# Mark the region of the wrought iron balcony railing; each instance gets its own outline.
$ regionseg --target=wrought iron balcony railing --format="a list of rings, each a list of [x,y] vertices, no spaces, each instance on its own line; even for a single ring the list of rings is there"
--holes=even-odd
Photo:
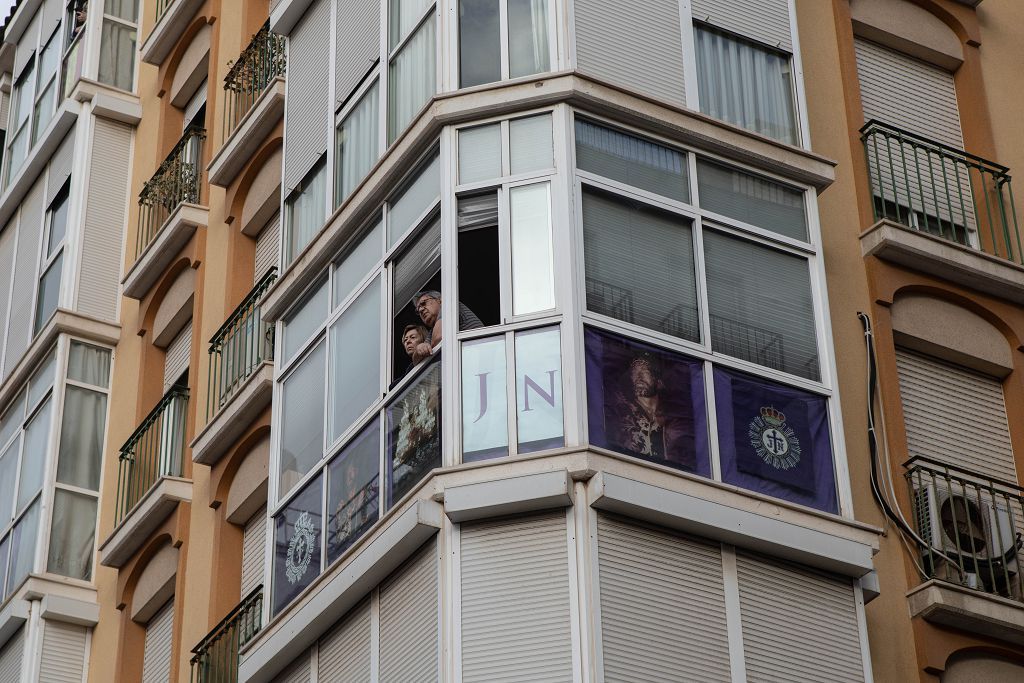
[[[262,321],[259,303],[263,296],[277,278],[277,268],[272,268],[254,287],[211,339],[209,351],[209,385],[207,401],[207,420],[216,414],[241,387],[263,361],[273,359],[273,326]]]
[[[921,557],[923,571],[930,577],[1019,601],[1024,601],[1024,581],[1021,576],[1024,523],[1024,488],[964,469],[921,457],[915,457],[905,463],[918,536],[928,544]]]
[[[133,508],[163,476],[182,476],[185,445],[188,389],[183,387],[172,387],[139,426],[120,449],[115,524],[120,524]]]
[[[181,203],[200,203],[203,143],[206,137],[206,130],[198,126],[190,126],[152,177],[144,186],[140,194],[139,202],[140,206],[138,235],[135,255],[136,260],[152,241],[168,218]]]
[[[192,650],[193,656],[191,662],[191,683],[238,683],[238,651],[260,631],[263,599],[263,587],[259,586],[248,595]]]
[[[974,155],[872,119],[861,129],[873,198],[875,220],[886,218],[912,228],[951,240],[960,244],[1023,265],[1024,258],[1009,174],[1009,169]]]
[[[285,38],[270,31],[269,19],[253,37],[249,44],[232,65],[225,79],[225,88],[226,101],[224,110],[223,133],[225,140],[230,136],[270,83],[276,78],[285,75],[286,65]]]
[[[156,0],[155,7],[156,5],[155,22],[158,24],[162,17],[176,0]]]

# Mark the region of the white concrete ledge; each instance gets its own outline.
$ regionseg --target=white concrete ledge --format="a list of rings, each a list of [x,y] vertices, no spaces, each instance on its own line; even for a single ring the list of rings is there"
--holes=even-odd
[[[273,391],[273,379],[274,365],[264,361],[217,413],[190,445],[194,462],[212,466],[223,456],[252,423],[255,418],[271,403]]]
[[[21,599],[15,598],[10,599],[6,605],[0,611],[0,648],[22,627],[29,617],[29,606],[27,602]]]
[[[912,618],[919,616],[927,621],[1012,643],[1024,647],[1024,603],[933,579],[924,583],[906,594]]]
[[[46,595],[41,602],[41,616],[45,619],[65,622],[71,624],[89,627],[95,626],[99,620],[99,606],[96,602],[92,603],[56,595]]]
[[[174,477],[162,477],[132,509],[121,523],[102,544],[99,549],[100,565],[117,568],[124,566],[146,541],[151,533],[171,514],[180,502],[190,502],[192,498],[192,481]]]
[[[70,97],[80,102],[91,102],[91,110],[94,115],[135,126],[140,122],[142,115],[142,109],[140,100],[136,95],[86,78],[80,78]]]
[[[28,151],[28,155],[0,198],[0,225],[5,225],[17,209],[39,176],[43,172],[57,148],[74,126],[77,121],[80,104],[70,100],[65,100],[58,109],[53,118],[34,146]]]
[[[207,227],[209,220],[209,209],[198,205],[181,203],[160,228],[155,236],[130,268],[122,281],[124,295],[137,300],[143,299],[162,274],[167,266],[171,264],[199,227]]]
[[[174,0],[156,23],[140,50],[142,61],[159,67],[187,28],[196,12],[203,4],[205,0]]]
[[[520,514],[572,505],[572,484],[568,470],[561,470],[446,488],[444,492],[444,505],[446,514],[451,521],[457,523],[505,515]]]
[[[415,502],[345,562],[331,569],[296,603],[287,608],[261,632],[240,657],[238,681],[248,683],[262,683],[273,680],[279,672],[315,642],[318,638],[427,541],[438,532],[442,524],[441,506],[431,501],[420,500]]]
[[[1024,303],[1024,267],[1007,260],[902,225],[889,220],[880,220],[860,236],[862,255],[871,256],[905,267],[1018,303]]]
[[[873,569],[872,557],[875,549],[868,543],[761,515],[682,492],[670,490],[600,471],[590,482],[590,504],[597,509],[624,515],[699,536],[716,540],[809,566],[855,578],[861,577]]]
[[[210,163],[208,170],[210,183],[227,188],[264,142],[271,131],[283,117],[285,100],[285,79],[278,76],[270,83],[238,125]]]
[[[270,10],[270,29],[275,33],[287,36],[298,22],[312,3],[312,0],[272,0]]]

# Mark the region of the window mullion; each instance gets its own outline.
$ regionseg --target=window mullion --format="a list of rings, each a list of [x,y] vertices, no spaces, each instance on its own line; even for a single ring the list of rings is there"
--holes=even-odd
[[[508,23],[507,17],[508,13],[507,0],[499,0],[499,25],[501,69],[501,79],[505,80],[509,79],[510,69],[509,44]]]

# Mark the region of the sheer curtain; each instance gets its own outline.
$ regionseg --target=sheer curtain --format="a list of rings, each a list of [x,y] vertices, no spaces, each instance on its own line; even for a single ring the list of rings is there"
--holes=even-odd
[[[790,144],[797,144],[797,138],[789,56],[729,37],[723,34],[698,26],[695,30],[695,38],[701,111],[709,115]]]
[[[548,31],[548,0],[508,0],[509,79],[550,71],[550,47]]]
[[[69,385],[66,390],[57,475],[58,482],[96,491],[99,487],[106,406],[106,396],[101,393]]]
[[[325,163],[322,158],[302,182],[300,187],[288,200],[290,215],[289,235],[287,259],[289,263],[310,241],[323,224],[326,210],[326,184]]]
[[[435,92],[435,45],[436,41],[435,20],[433,16],[422,24],[391,62],[389,78],[388,127],[388,143],[393,142],[404,130],[413,117]]]
[[[97,502],[95,498],[58,489],[55,494],[52,530],[50,534],[48,561],[48,571],[65,576],[89,581],[91,576]]]
[[[378,85],[374,83],[342,123],[338,133],[340,165],[338,184],[336,191],[335,204],[340,205],[363,179],[378,157],[378,126],[379,108]]]

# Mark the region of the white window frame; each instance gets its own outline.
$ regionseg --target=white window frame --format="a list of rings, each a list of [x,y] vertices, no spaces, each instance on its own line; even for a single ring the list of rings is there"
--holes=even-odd
[[[500,76],[498,80],[471,86],[465,88],[484,88],[508,81],[515,82],[532,79],[543,73],[550,73],[559,68],[558,48],[560,34],[556,22],[556,11],[560,11],[562,3],[557,0],[547,0],[547,12],[549,60],[549,71],[514,78],[510,78],[510,69],[508,15],[508,0],[499,0]],[[461,44],[460,39],[459,4],[461,0],[452,0],[454,6],[453,11],[452,43],[450,51],[451,58],[452,90],[462,89],[461,80]]]
[[[405,35],[400,37],[394,48],[390,48],[391,8],[391,0],[382,0],[382,17],[386,17],[386,21],[381,22],[383,38],[381,45],[380,92],[380,124],[379,132],[382,138],[381,150],[387,149],[389,145],[388,115],[392,105],[390,95],[390,77],[392,64],[430,17],[434,17],[435,43],[435,95],[440,89],[438,47],[441,43],[438,15],[438,4],[436,0],[431,2],[417,18]],[[401,130],[395,131],[395,142],[399,139],[409,124]]]
[[[139,66],[138,56],[140,45],[139,21],[142,8],[139,5],[138,0],[134,0],[136,11],[136,21],[133,22],[105,12],[107,3],[103,2],[97,12],[102,14],[102,20],[99,22],[95,62],[96,74],[96,79],[99,80],[99,48],[102,42],[102,25],[108,23],[115,23],[136,31],[135,49],[133,53],[131,80],[131,88],[123,92],[134,92],[137,82],[137,77]],[[121,90],[118,86],[112,83],[106,83],[110,87]]]
[[[63,56],[61,48],[63,37],[62,26],[59,22],[56,27],[44,42],[40,35],[41,43],[36,54],[35,91],[33,95],[32,124],[32,133],[30,137],[30,149],[37,143],[46,128],[38,128],[44,112],[47,116],[46,125],[50,123],[61,99],[59,91],[59,77]],[[48,47],[55,50],[55,63],[53,73],[48,75],[46,83],[40,83],[40,80],[44,75],[40,69],[42,62],[41,57]],[[38,109],[44,98],[44,94],[52,85],[54,104],[50,107],[48,112]]]
[[[377,86],[377,104],[378,108],[377,125],[377,148],[375,162],[379,161],[387,144],[387,131],[381,129],[387,125],[385,106],[387,98],[381,89],[383,85],[380,66],[374,66],[341,106],[336,110],[331,141],[333,147],[332,158],[328,160],[332,165],[330,177],[331,182],[328,200],[331,208],[328,213],[344,204],[366,177],[365,176],[353,186],[353,192],[344,198],[340,198],[340,189],[342,154],[339,154],[339,144],[338,140],[342,126],[373,88]]]
[[[33,304],[33,325],[32,334],[33,338],[44,328],[49,318],[42,320],[38,319],[40,302],[39,297],[42,287],[42,281],[56,261],[64,254],[70,219],[70,177],[63,182],[54,199],[46,209],[43,228],[42,240],[37,277],[35,297]],[[65,225],[64,234],[55,245],[50,242],[55,207],[62,198],[65,205]],[[58,300],[57,309],[60,305],[60,293],[63,287],[63,272],[58,280]],[[39,324],[36,326],[37,319]]]

